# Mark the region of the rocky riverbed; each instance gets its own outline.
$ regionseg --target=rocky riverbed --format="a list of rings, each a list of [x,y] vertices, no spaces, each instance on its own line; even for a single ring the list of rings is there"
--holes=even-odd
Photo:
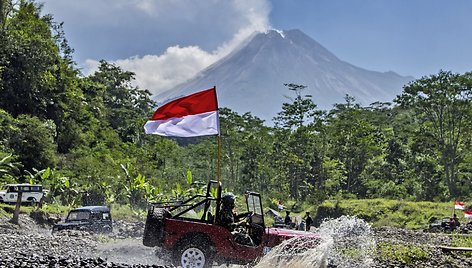
[[[407,265],[395,258],[385,258],[385,256],[374,256],[374,267],[428,267],[459,267],[461,268],[472,267],[472,254],[466,254],[462,252],[443,252],[440,246],[452,246],[452,240],[454,235],[439,233],[430,233],[426,232],[384,227],[380,228],[374,229],[374,237],[378,247],[381,243],[392,245],[400,245],[405,246],[402,248],[419,249],[427,255],[419,259],[413,251],[410,255],[413,261]],[[392,251],[392,256],[396,253]],[[460,234],[454,234],[457,236]]]
[[[116,231],[110,235],[95,235],[87,232],[73,231],[63,231],[52,234],[50,226],[36,224],[34,220],[26,215],[20,215],[20,226],[13,225],[6,219],[0,219],[0,267],[172,267],[156,257],[155,250],[142,246],[141,237],[143,228],[142,223],[129,223],[117,221],[114,227]]]
[[[0,219],[0,267],[172,267],[169,263],[158,258],[154,249],[142,246],[141,238],[143,227],[142,223],[115,222],[113,235],[95,235],[84,232],[68,231],[52,234],[49,225],[39,225],[27,215],[20,215],[20,226],[10,224],[7,219]],[[417,260],[412,256],[414,260],[407,263],[398,258],[388,258],[381,256],[372,255],[371,267],[472,267],[472,258],[460,252],[443,253],[438,245],[451,246],[452,235],[427,233],[393,228],[381,228],[373,230],[373,238],[376,244],[401,245],[406,245],[412,248],[419,248],[428,255]]]

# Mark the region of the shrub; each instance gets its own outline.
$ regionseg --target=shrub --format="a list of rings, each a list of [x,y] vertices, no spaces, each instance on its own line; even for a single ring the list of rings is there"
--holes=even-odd
[[[402,263],[406,265],[413,264],[417,261],[422,261],[428,259],[428,254],[425,250],[420,247],[415,246],[406,244],[396,244],[390,243],[382,242],[377,245],[377,254],[380,259],[392,261],[397,261]]]

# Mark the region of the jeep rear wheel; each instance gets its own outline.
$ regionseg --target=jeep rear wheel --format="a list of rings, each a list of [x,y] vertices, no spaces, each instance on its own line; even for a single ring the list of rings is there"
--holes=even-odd
[[[150,247],[156,246],[160,244],[163,237],[164,218],[168,217],[169,212],[162,208],[151,208],[148,212],[147,218],[145,224],[143,236],[143,245]]]
[[[179,266],[185,268],[207,268],[212,266],[213,260],[213,255],[208,246],[208,242],[207,244],[206,241],[200,239],[196,239],[188,243],[182,243],[177,249],[174,253],[174,265]]]

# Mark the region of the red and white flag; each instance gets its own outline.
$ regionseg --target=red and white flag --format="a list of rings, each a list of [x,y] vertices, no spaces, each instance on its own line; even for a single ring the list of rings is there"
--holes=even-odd
[[[464,217],[467,218],[472,218],[472,211],[470,210],[465,210],[464,213]]]
[[[459,210],[464,210],[465,208],[465,204],[462,202],[454,202],[454,209]]]
[[[216,92],[216,88],[212,88],[199,92],[171,101],[160,107],[156,110],[151,119],[145,124],[144,128],[146,134],[155,134],[163,136],[184,137],[191,137],[211,135],[219,135],[219,127],[218,108]]]

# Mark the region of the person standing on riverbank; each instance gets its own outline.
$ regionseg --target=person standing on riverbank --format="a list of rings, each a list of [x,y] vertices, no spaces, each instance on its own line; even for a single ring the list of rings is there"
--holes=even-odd
[[[290,211],[286,211],[286,214],[284,222],[286,226],[290,226],[292,225],[292,221],[290,215]]]
[[[305,229],[306,231],[310,231],[311,225],[313,222],[313,220],[310,215],[310,212],[307,211],[305,217],[304,216],[305,224]]]

